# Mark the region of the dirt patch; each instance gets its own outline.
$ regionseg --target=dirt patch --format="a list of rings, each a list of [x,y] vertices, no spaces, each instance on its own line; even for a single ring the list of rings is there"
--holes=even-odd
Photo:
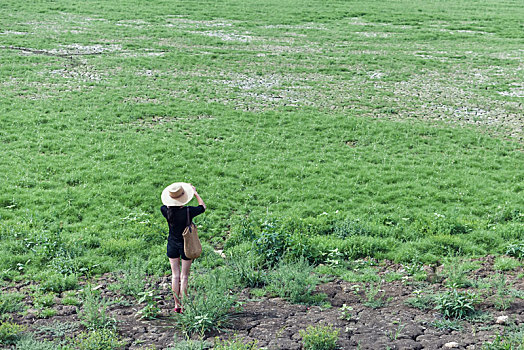
[[[302,349],[302,341],[299,332],[311,325],[330,325],[339,331],[338,344],[341,349],[442,349],[447,344],[457,342],[456,349],[477,349],[481,345],[491,341],[509,325],[518,325],[524,323],[524,300],[521,296],[513,299],[504,311],[494,307],[492,290],[473,290],[482,297],[476,316],[458,322],[452,327],[445,327],[446,321],[433,307],[424,310],[411,306],[406,302],[418,293],[437,294],[449,290],[446,279],[440,279],[435,283],[414,280],[407,276],[388,282],[388,277],[394,273],[399,276],[405,273],[406,266],[387,263],[372,268],[381,279],[380,293],[385,303],[379,307],[370,307],[367,303],[367,291],[375,285],[363,282],[353,283],[337,279],[320,285],[316,289],[316,293],[325,293],[327,302],[322,306],[313,306],[292,304],[280,298],[254,296],[252,290],[245,289],[237,293],[243,306],[234,314],[229,327],[221,332],[213,332],[205,335],[203,340],[211,340],[215,337],[228,338],[238,335],[248,341],[257,340],[259,345],[268,349]],[[137,319],[137,312],[145,305],[139,304],[133,298],[120,295],[110,287],[117,282],[113,275],[107,274],[95,280],[102,297],[112,301],[107,310],[117,321],[117,329],[120,336],[126,343],[126,349],[137,349],[144,346],[169,347],[183,337],[176,328],[176,314],[172,312],[173,306],[169,276],[149,282],[148,288],[156,291],[162,297],[158,303],[160,310],[159,318],[151,321]],[[24,325],[40,339],[58,340],[76,336],[85,329],[79,318],[79,307],[61,304],[62,294],[55,305],[56,315],[45,319],[38,319],[29,296],[23,301],[30,307],[25,314],[13,314],[13,322]],[[476,267],[469,275],[477,285],[498,273],[493,270],[493,256],[475,260]],[[516,291],[523,291],[522,267],[517,270],[505,273],[506,283]],[[27,282],[2,289],[2,292],[27,292],[31,287]],[[49,329],[68,329],[67,333],[58,336]],[[498,316],[509,316],[504,324],[497,323]],[[437,272],[442,272],[442,268],[436,268]]]

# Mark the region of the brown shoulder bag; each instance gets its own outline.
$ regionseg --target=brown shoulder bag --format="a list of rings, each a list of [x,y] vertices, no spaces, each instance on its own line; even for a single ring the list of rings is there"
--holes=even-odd
[[[192,260],[197,258],[201,255],[202,251],[202,246],[197,233],[197,228],[195,224],[190,220],[189,208],[187,208],[187,217],[186,226],[182,234],[184,239],[184,252],[187,257]]]

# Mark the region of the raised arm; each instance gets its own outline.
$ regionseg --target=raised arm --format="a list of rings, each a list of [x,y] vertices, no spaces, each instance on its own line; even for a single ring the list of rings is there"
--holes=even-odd
[[[194,193],[199,205],[202,205],[206,210],[206,206],[203,200],[202,199],[199,195],[194,186],[192,186],[192,187],[194,191]]]

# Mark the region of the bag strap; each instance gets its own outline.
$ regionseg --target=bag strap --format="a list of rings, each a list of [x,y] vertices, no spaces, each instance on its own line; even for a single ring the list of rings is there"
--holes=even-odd
[[[189,207],[186,207],[187,211],[187,217],[186,226],[190,226],[190,218],[189,211]]]

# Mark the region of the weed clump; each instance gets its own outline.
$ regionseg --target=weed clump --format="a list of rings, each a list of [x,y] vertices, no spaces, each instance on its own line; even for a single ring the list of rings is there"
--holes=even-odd
[[[287,263],[281,262],[276,269],[269,273],[269,283],[266,287],[267,291],[293,303],[299,303],[312,304],[319,303],[325,297],[321,294],[317,295],[312,294],[319,281],[317,276],[313,274],[313,269],[304,258],[297,261]]]
[[[319,326],[310,326],[305,330],[300,330],[299,333],[302,338],[302,342],[305,350],[333,350],[337,348],[336,342],[338,338],[339,331],[333,328],[331,325],[327,326],[317,325]]]
[[[435,301],[436,305],[435,309],[439,310],[445,318],[462,319],[472,314],[475,310],[475,305],[479,303],[478,295],[468,291],[463,292],[453,289],[443,294],[436,296]]]
[[[194,334],[203,334],[209,331],[222,329],[227,323],[236,304],[236,297],[230,293],[231,277],[228,272],[223,269],[217,269],[205,275],[199,280],[194,281],[194,287],[182,301],[184,308],[184,312],[178,315],[176,321],[178,327],[185,335],[189,337]]]

